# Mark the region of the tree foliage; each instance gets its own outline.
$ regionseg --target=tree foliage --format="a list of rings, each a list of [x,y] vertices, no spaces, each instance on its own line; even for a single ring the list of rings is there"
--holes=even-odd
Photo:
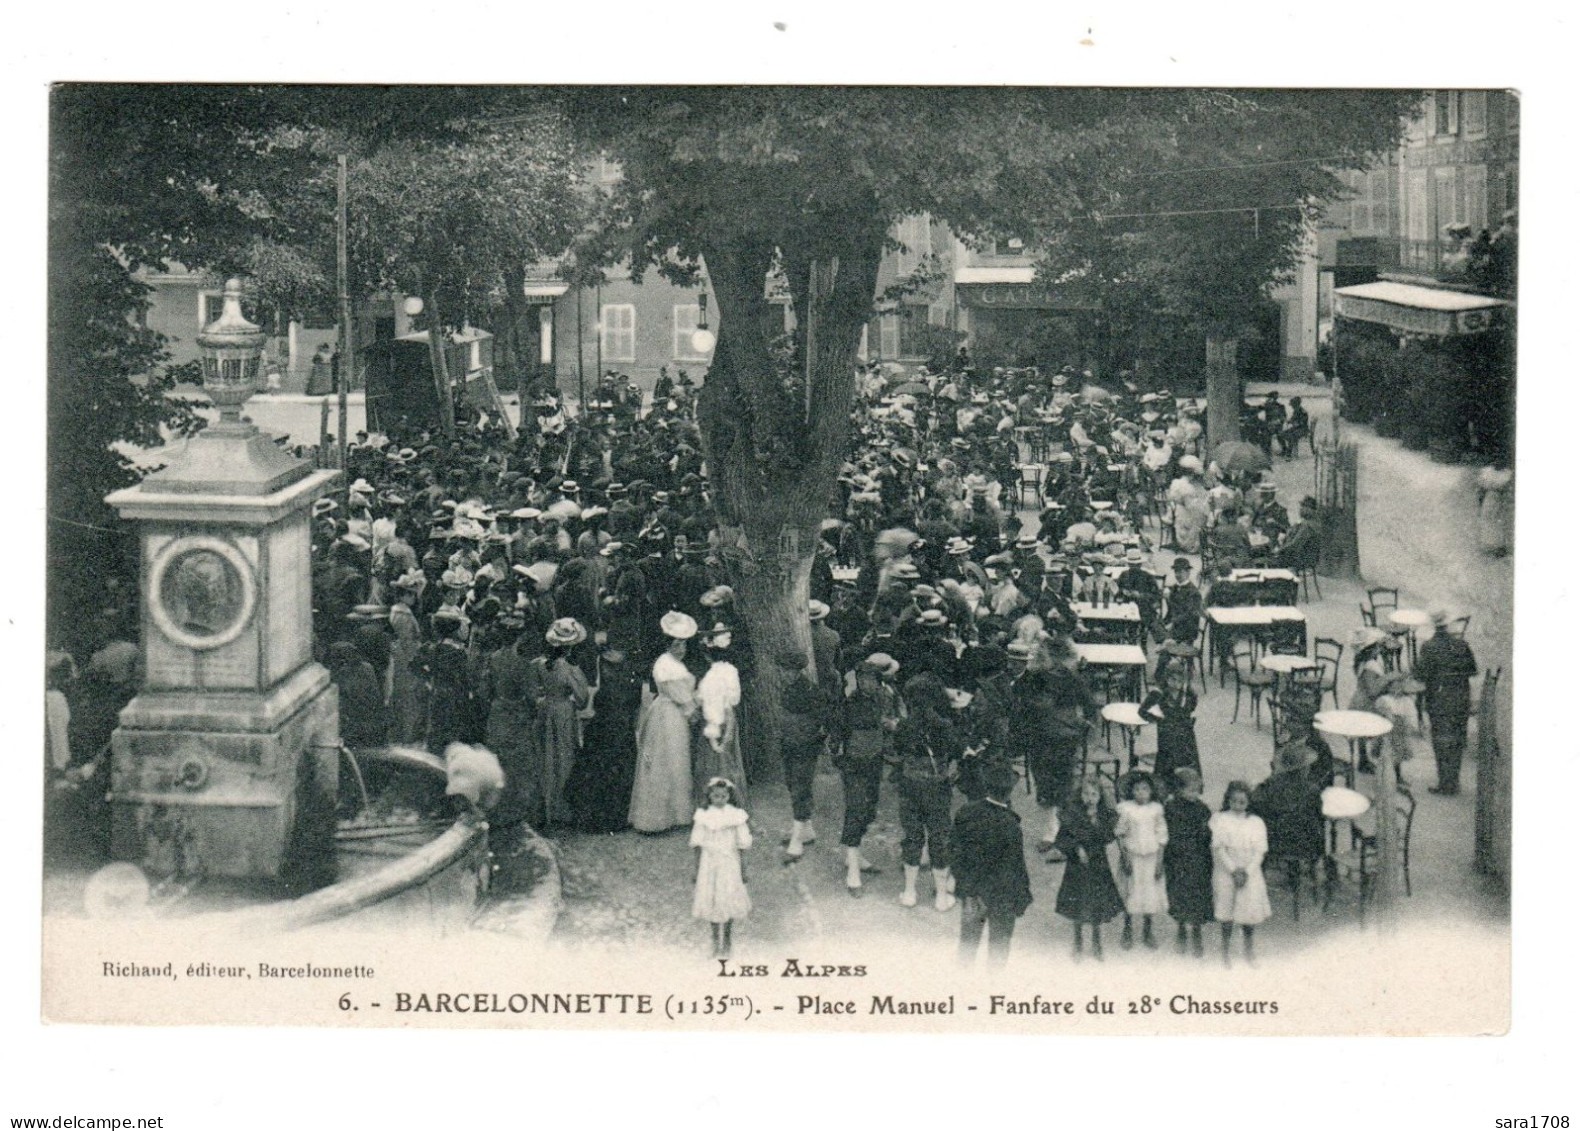
[[[295,164],[270,144],[282,125],[317,128],[350,123],[369,144],[409,136],[444,137],[447,122],[485,104],[486,94],[469,88],[276,87],[65,84],[52,91],[50,113],[49,205],[47,510],[50,632],[58,640],[74,639],[83,625],[82,609],[100,607],[105,576],[130,568],[126,535],[102,497],[137,480],[138,470],[115,449],[121,443],[147,446],[199,424],[189,407],[164,395],[171,384],[163,340],[138,324],[150,292],[134,273],[175,264],[227,273],[259,263],[274,277],[301,276],[301,263],[262,259],[262,249],[292,247],[288,220],[267,203],[304,175],[305,152]]]
[[[1214,329],[1240,325],[1271,288],[1289,279],[1326,204],[1349,194],[1340,172],[1365,168],[1398,143],[1405,119],[1421,98],[1421,91],[1156,91],[1137,94],[1132,105],[1136,125],[1092,187],[1089,212],[1079,217],[1043,215],[1035,231],[1047,276],[1078,273],[1087,292],[1116,312],[1172,313]]]

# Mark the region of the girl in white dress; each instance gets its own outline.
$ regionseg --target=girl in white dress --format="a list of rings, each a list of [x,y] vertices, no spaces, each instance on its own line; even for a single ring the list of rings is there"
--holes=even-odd
[[[746,887],[740,853],[753,845],[746,812],[737,805],[735,786],[725,778],[715,777],[707,783],[705,806],[694,813],[690,844],[697,849],[697,867],[692,915],[712,924],[714,957],[725,958],[730,955],[732,922],[747,916],[752,906]]]
[[[1254,927],[1271,917],[1271,906],[1261,865],[1268,849],[1266,829],[1261,818],[1249,812],[1251,790],[1244,781],[1232,781],[1226,789],[1223,810],[1212,816],[1209,826],[1212,835],[1214,916],[1222,925],[1223,961],[1228,966],[1234,925],[1239,924],[1242,929],[1246,962],[1254,962],[1253,941]]]
[[[1121,886],[1125,904],[1125,919],[1120,944],[1122,949],[1130,949],[1133,941],[1133,915],[1142,916],[1142,944],[1150,949],[1158,948],[1153,932],[1153,916],[1167,913],[1167,900],[1163,877],[1163,849],[1169,839],[1163,806],[1155,799],[1153,781],[1148,773],[1133,773],[1126,778],[1126,797],[1117,807],[1116,837],[1120,850]]]

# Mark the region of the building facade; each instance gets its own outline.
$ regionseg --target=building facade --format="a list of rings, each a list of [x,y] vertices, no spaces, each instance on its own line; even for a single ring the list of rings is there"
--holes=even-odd
[[[1396,151],[1366,171],[1347,174],[1353,197],[1330,208],[1318,236],[1318,256],[1321,268],[1320,316],[1326,324],[1332,317],[1332,287],[1384,279],[1455,288],[1454,257],[1462,241],[1449,234],[1457,226],[1474,238],[1482,232],[1496,232],[1507,213],[1518,209],[1519,96],[1511,91],[1431,90]]]
[[[1341,386],[1340,414],[1447,463],[1466,461],[1508,466],[1514,453],[1515,344],[1517,309],[1513,300],[1518,232],[1518,95],[1504,91],[1431,90],[1396,151],[1370,169],[1350,175],[1353,197],[1330,208],[1319,246],[1322,273],[1321,310],[1329,346],[1323,353]]]

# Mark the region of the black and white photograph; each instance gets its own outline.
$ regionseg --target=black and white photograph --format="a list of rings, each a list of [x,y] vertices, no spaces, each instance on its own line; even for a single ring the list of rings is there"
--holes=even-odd
[[[766,983],[719,982],[675,1011],[921,1018],[1001,1029],[1063,1006],[1016,991],[1059,966],[1203,987],[1103,1003],[1169,1021],[1231,1011],[1249,1031],[1428,1030],[1507,1023],[1520,95],[1512,90],[665,86],[343,86],[62,83],[51,94],[45,856],[46,1003],[122,1018],[208,973],[179,954],[107,963],[95,978],[72,977],[67,941],[134,928],[252,939],[286,933],[531,953],[557,970],[665,968]],[[546,1023],[583,1009],[550,992],[380,994],[334,962],[281,973],[420,1022],[481,1010]],[[1334,968],[1356,945],[1373,946],[1396,1001],[1346,1013],[1288,1000],[1292,978]],[[1390,969],[1397,943],[1455,935],[1454,973],[1477,988],[1449,1004],[1423,974]],[[914,994],[885,974],[916,963],[1000,981],[1000,993]],[[807,996],[781,981],[809,968],[836,980]],[[215,979],[270,977],[241,957]]]
[[[5,632],[14,659],[7,904],[21,908],[1,1012],[19,1050],[12,1125],[135,1128],[470,1122],[929,1122],[1266,1118],[1301,1129],[1347,1121],[1554,1130],[1568,1125],[1554,1036],[1566,1021],[1563,832],[1575,785],[1564,648],[1572,633],[1562,252],[1576,182],[1559,159],[1562,19],[1525,12],[1157,12],[777,8],[756,2],[683,8],[105,11],[79,27],[48,13],[14,56],[17,373]]]

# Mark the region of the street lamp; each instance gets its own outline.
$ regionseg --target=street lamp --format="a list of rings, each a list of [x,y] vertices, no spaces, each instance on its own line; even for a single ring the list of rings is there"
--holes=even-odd
[[[716,344],[716,337],[708,328],[708,295],[706,291],[701,291],[698,297],[698,321],[697,328],[691,337],[691,343],[694,353],[701,355],[710,353]]]
[[[197,338],[202,354],[203,384],[212,401],[219,410],[221,424],[238,424],[241,406],[256,392],[262,351],[266,336],[260,327],[245,318],[241,310],[242,285],[239,279],[231,278],[225,284],[222,312]]]

